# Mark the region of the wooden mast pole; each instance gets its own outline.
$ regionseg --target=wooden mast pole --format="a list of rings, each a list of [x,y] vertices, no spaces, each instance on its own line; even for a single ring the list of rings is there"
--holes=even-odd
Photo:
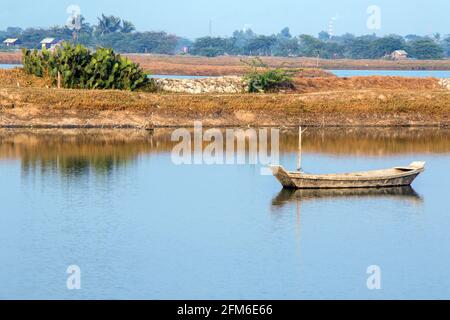
[[[298,155],[298,160],[297,169],[300,173],[302,166],[302,135],[306,130],[307,129],[303,130],[302,129],[301,125],[299,128],[299,138]]]

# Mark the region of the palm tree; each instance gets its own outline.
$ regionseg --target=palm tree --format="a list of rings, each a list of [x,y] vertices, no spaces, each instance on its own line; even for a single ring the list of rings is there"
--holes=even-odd
[[[112,15],[110,16],[105,16],[103,13],[100,19],[100,16],[98,19],[97,33],[98,32],[102,35],[113,33],[119,31],[121,28],[121,19]]]
[[[122,23],[121,32],[124,33],[131,33],[136,30],[136,29],[133,23],[129,21],[123,20]]]
[[[88,23],[83,15],[80,15],[80,28],[79,32],[82,33],[84,33],[91,34],[93,30],[93,27]]]
[[[435,33],[434,32],[433,37],[435,41],[435,42],[439,43],[441,39],[441,34],[439,33]]]

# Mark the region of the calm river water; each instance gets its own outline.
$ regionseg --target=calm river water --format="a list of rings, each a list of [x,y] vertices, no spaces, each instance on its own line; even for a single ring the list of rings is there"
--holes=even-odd
[[[425,77],[446,78],[450,78],[450,71],[420,70],[356,70],[328,70],[339,77],[371,76],[391,76],[410,77],[427,78]],[[208,76],[170,75],[151,75],[152,78],[159,78],[182,79],[197,79],[208,78]],[[22,67],[21,65],[13,64],[0,64],[0,69],[11,69],[17,67]]]
[[[450,299],[450,131],[434,129],[310,129],[304,136],[304,169],[309,172],[337,172],[372,169],[404,165],[416,160],[427,160],[427,171],[409,188],[385,190],[332,192],[284,192],[274,178],[260,175],[260,167],[253,165],[174,165],[171,159],[170,131],[156,130],[153,135],[135,130],[97,131],[0,130],[0,299],[110,299],[346,299],[350,298],[365,299]],[[295,169],[297,140],[295,132],[281,131],[281,163],[288,168]],[[367,268],[373,264],[381,268],[381,290],[367,290]],[[81,274],[81,290],[67,290],[67,269],[70,265],[80,266]]]
[[[339,77],[344,77],[367,76],[394,76],[414,78],[426,78],[430,77],[439,78],[450,78],[450,71],[421,70],[329,70],[334,74]]]

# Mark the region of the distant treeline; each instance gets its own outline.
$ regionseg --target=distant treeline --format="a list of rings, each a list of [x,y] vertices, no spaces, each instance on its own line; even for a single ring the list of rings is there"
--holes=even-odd
[[[428,36],[409,35],[405,36],[391,35],[380,37],[373,35],[356,36],[351,34],[345,34],[341,36],[331,36],[326,32],[322,32],[316,37],[304,34],[296,36],[291,35],[289,28],[285,28],[278,33],[269,36],[256,34],[251,29],[235,31],[231,37],[205,37],[199,38],[194,41],[163,32],[137,32],[133,24],[118,17],[101,15],[96,25],[89,24],[81,16],[80,27],[75,31],[65,27],[57,26],[46,29],[40,28],[29,28],[24,30],[20,28],[11,27],[4,31],[0,31],[0,41],[9,38],[19,38],[21,42],[20,46],[28,48],[39,48],[39,43],[43,38],[50,37],[75,43],[79,43],[91,48],[100,47],[110,47],[119,52],[126,53],[148,53],[171,54],[185,53],[187,49],[190,54],[204,56],[234,55],[269,56],[297,56],[326,58],[375,59],[386,57],[396,50],[405,50],[410,58],[421,59],[438,59],[450,57],[450,36],[443,37],[439,34]],[[7,49],[3,43],[1,49]]]
[[[316,37],[308,35],[291,36],[289,28],[285,28],[280,33],[269,36],[255,34],[252,30],[240,31],[235,31],[232,37],[225,38],[215,37],[207,37],[196,39],[190,49],[190,53],[195,55],[214,56],[227,54],[234,55],[273,56],[292,56],[315,57],[330,59],[348,58],[353,59],[377,59],[388,57],[396,50],[405,50],[410,58],[421,59],[439,59],[450,56],[450,36],[443,39],[438,33],[431,37],[425,36],[409,35],[405,37],[397,35],[391,35],[380,37],[373,35],[357,36],[350,34],[339,36],[330,36],[327,32],[322,32]]]
[[[16,27],[9,27],[4,31],[0,31],[0,42],[7,38],[17,38],[21,41],[18,46],[30,49],[41,48],[40,42],[45,38],[53,38],[76,44],[81,44],[87,47],[94,48],[98,47],[113,48],[115,51],[125,53],[149,53],[174,54],[182,51],[182,47],[191,44],[189,40],[163,32],[136,32],[134,24],[128,21],[120,19],[119,17],[102,15],[98,20],[98,24],[94,25],[88,24],[82,16],[80,20],[80,28],[73,30],[65,26],[55,26],[47,29],[41,28],[28,28],[24,30]],[[6,45],[2,44],[2,49],[7,49]]]

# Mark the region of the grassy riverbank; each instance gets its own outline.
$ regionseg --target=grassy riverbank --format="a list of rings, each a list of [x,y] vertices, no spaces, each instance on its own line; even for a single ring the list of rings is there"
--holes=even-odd
[[[300,124],[306,126],[411,126],[415,125],[444,126],[450,125],[450,92],[439,90],[391,90],[381,89],[330,91],[301,94],[269,94],[193,95],[171,94],[158,94],[118,91],[89,91],[39,88],[19,88],[9,87],[0,89],[0,126],[7,127],[125,127],[192,126],[194,120],[201,120],[205,126],[296,126]]]
[[[437,79],[417,79],[390,77],[365,77],[344,79],[330,78],[308,78],[298,77],[294,80],[296,88],[294,92],[273,94],[189,94],[136,92],[112,90],[72,90],[51,88],[45,79],[27,75],[20,69],[0,70],[0,127],[123,127],[146,128],[170,126],[192,126],[194,121],[201,120],[205,126],[296,126],[300,125],[311,126],[450,126],[450,91],[442,88]]]
[[[294,77],[293,81],[295,88],[292,93],[308,93],[324,91],[345,90],[387,89],[398,90],[436,90],[442,88],[437,78],[416,78],[394,77],[371,76],[365,77],[360,77],[340,78],[327,76],[323,77],[307,76],[300,74]],[[0,70],[0,87],[28,87],[47,88],[51,87],[51,80],[29,75],[19,68],[7,70]]]

